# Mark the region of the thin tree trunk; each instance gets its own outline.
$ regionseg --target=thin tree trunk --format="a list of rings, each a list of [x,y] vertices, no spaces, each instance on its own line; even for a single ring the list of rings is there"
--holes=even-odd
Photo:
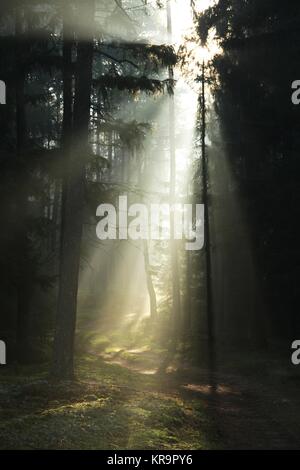
[[[16,5],[15,25],[16,47],[15,53],[16,67],[16,130],[17,156],[20,182],[17,197],[17,214],[18,226],[16,236],[16,240],[19,264],[17,284],[17,327],[16,334],[17,358],[19,362],[26,362],[29,354],[29,326],[30,304],[30,293],[31,289],[30,276],[28,270],[28,243],[25,220],[27,215],[27,203],[28,199],[27,190],[27,173],[25,165],[26,131],[25,94],[25,74],[23,62],[24,54],[24,39],[22,36],[24,33],[24,17],[21,5]]]
[[[180,286],[178,262],[178,247],[175,240],[174,227],[174,212],[171,210],[170,217],[170,228],[171,226],[170,234],[171,238],[170,245],[172,284],[172,300],[173,322],[173,336],[174,344],[176,344],[179,335],[181,314],[181,305]],[[176,159],[175,136],[175,107],[174,94],[169,99],[169,132],[170,154],[170,203],[171,205],[175,203],[176,180]],[[167,3],[167,24],[169,40],[171,43],[172,39],[172,25],[171,6],[169,0]],[[174,75],[173,68],[169,66],[169,79],[173,81]]]
[[[57,178],[54,182],[54,195],[53,206],[52,223],[51,244],[51,251],[55,253],[55,257],[56,259],[56,251],[58,243],[58,238],[59,216],[59,208],[60,204],[61,190],[60,182]]]
[[[191,275],[190,277],[191,271],[191,255],[190,251],[186,251],[186,274],[185,279],[186,283],[185,288],[185,322],[184,320],[186,334],[188,335],[191,333],[192,321],[192,315],[191,308],[192,310],[191,295]]]
[[[67,181],[63,211],[62,244],[60,266],[60,274],[57,321],[54,356],[54,375],[58,378],[74,378],[74,340],[76,323],[77,300],[81,242],[83,225],[84,205],[84,186],[86,157],[88,153],[88,145],[90,114],[90,107],[92,79],[93,45],[93,26],[95,10],[94,0],[86,0],[83,5],[82,1],[78,6],[80,23],[78,30],[77,68],[76,73],[72,153],[70,152],[67,176]]]
[[[148,240],[143,240],[143,246],[144,264],[146,277],[147,287],[149,297],[150,307],[150,314],[151,320],[153,324],[157,321],[157,299],[152,277],[150,260],[149,249],[149,244]],[[137,182],[140,189],[142,188],[143,178],[143,168],[142,170],[143,163],[143,159],[141,158],[137,160]],[[146,168],[145,164],[144,171]]]
[[[73,79],[72,56],[72,50],[74,42],[73,17],[73,11],[71,1],[65,3],[63,10],[63,118],[62,141],[63,154],[62,177],[62,190],[61,213],[61,228],[60,251],[62,248],[62,237],[63,231],[65,202],[67,189],[69,161],[72,149],[71,149],[73,114]]]
[[[113,156],[113,132],[111,129],[108,133],[108,164],[109,166],[108,170],[109,176],[110,178],[112,174]]]
[[[202,170],[203,195],[204,213],[204,222],[206,267],[206,296],[207,316],[208,338],[208,349],[210,365],[211,370],[215,368],[215,349],[214,326],[213,296],[212,291],[212,272],[211,253],[210,230],[209,205],[208,192],[208,165],[206,151],[206,107],[205,84],[205,65],[203,62],[202,67],[201,101],[201,136]]]
[[[153,323],[157,320],[157,304],[156,293],[154,287],[152,278],[150,260],[149,255],[149,251],[148,240],[143,240],[143,245],[144,261],[146,277],[148,293],[149,294],[150,308],[150,313],[151,319]]]

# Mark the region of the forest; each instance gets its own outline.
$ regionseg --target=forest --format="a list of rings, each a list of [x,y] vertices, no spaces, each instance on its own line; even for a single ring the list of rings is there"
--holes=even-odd
[[[1,0],[0,7],[0,248],[0,450],[145,450],[300,449],[300,334],[299,297],[300,252],[298,242],[300,119],[299,97],[300,1],[250,0]]]

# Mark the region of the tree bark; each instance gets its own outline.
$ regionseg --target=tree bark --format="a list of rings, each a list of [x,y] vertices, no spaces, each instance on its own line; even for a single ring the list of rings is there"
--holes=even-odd
[[[27,174],[25,163],[26,135],[25,89],[25,82],[26,78],[24,68],[24,27],[24,13],[20,4],[17,3],[15,13],[15,32],[16,90],[16,149],[19,172],[19,186],[16,198],[16,219],[18,222],[16,233],[16,248],[18,255],[17,299],[17,315],[16,344],[17,360],[21,363],[26,362],[29,356],[29,326],[30,304],[30,295],[31,289],[30,274],[28,270],[28,240],[26,230],[27,205],[28,201]]]
[[[212,273],[211,252],[210,229],[209,204],[208,193],[208,164],[206,152],[206,106],[205,83],[205,65],[203,62],[202,69],[201,98],[201,146],[202,168],[203,201],[204,207],[204,222],[205,244],[206,266],[206,301],[207,317],[208,339],[208,347],[209,363],[211,371],[215,369],[215,348],[214,325],[213,295],[212,290]]]
[[[68,159],[65,194],[65,198],[63,206],[63,215],[62,238],[57,319],[54,355],[54,375],[60,379],[71,379],[74,375],[74,339],[75,335],[80,254],[84,211],[84,191],[86,158],[88,154],[88,145],[92,80],[93,46],[93,28],[95,9],[94,0],[86,0],[83,5],[81,1],[78,6],[80,23],[78,30],[77,66],[76,74],[72,149]]]
[[[170,246],[171,269],[172,279],[172,300],[173,322],[173,335],[174,345],[177,342],[180,330],[181,312],[181,304],[180,285],[178,261],[178,247],[175,239],[174,228],[174,212],[171,210],[170,217],[170,239],[171,237]],[[170,203],[171,205],[175,203],[176,180],[176,158],[175,135],[175,105],[174,94],[169,99],[169,133],[170,155]],[[172,22],[170,1],[167,4],[167,24],[169,40],[172,43]],[[173,81],[174,75],[173,68],[169,66],[169,79]]]

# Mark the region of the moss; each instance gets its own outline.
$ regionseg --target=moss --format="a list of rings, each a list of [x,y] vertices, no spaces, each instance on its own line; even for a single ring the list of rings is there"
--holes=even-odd
[[[0,449],[105,449],[109,450],[132,449],[185,449],[213,448],[215,437],[201,399],[191,403],[179,397],[172,389],[164,387],[159,377],[140,374],[119,365],[105,363],[101,358],[87,355],[77,359],[78,381],[73,383],[54,384],[46,380],[46,373],[40,370],[28,377],[28,369],[24,369],[16,381],[12,374],[6,373],[6,381],[2,376],[1,387],[7,392],[0,394],[0,402],[6,401],[5,412],[0,413]]]

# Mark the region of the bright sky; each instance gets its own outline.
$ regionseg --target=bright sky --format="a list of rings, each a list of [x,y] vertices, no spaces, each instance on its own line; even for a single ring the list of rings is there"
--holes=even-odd
[[[169,0],[171,3],[172,12],[173,28],[173,33],[174,41],[178,44],[182,43],[182,38],[186,35],[188,31],[193,25],[192,12],[190,4],[190,0]],[[195,0],[195,3],[197,11],[200,12],[204,10],[214,3],[214,0]]]

